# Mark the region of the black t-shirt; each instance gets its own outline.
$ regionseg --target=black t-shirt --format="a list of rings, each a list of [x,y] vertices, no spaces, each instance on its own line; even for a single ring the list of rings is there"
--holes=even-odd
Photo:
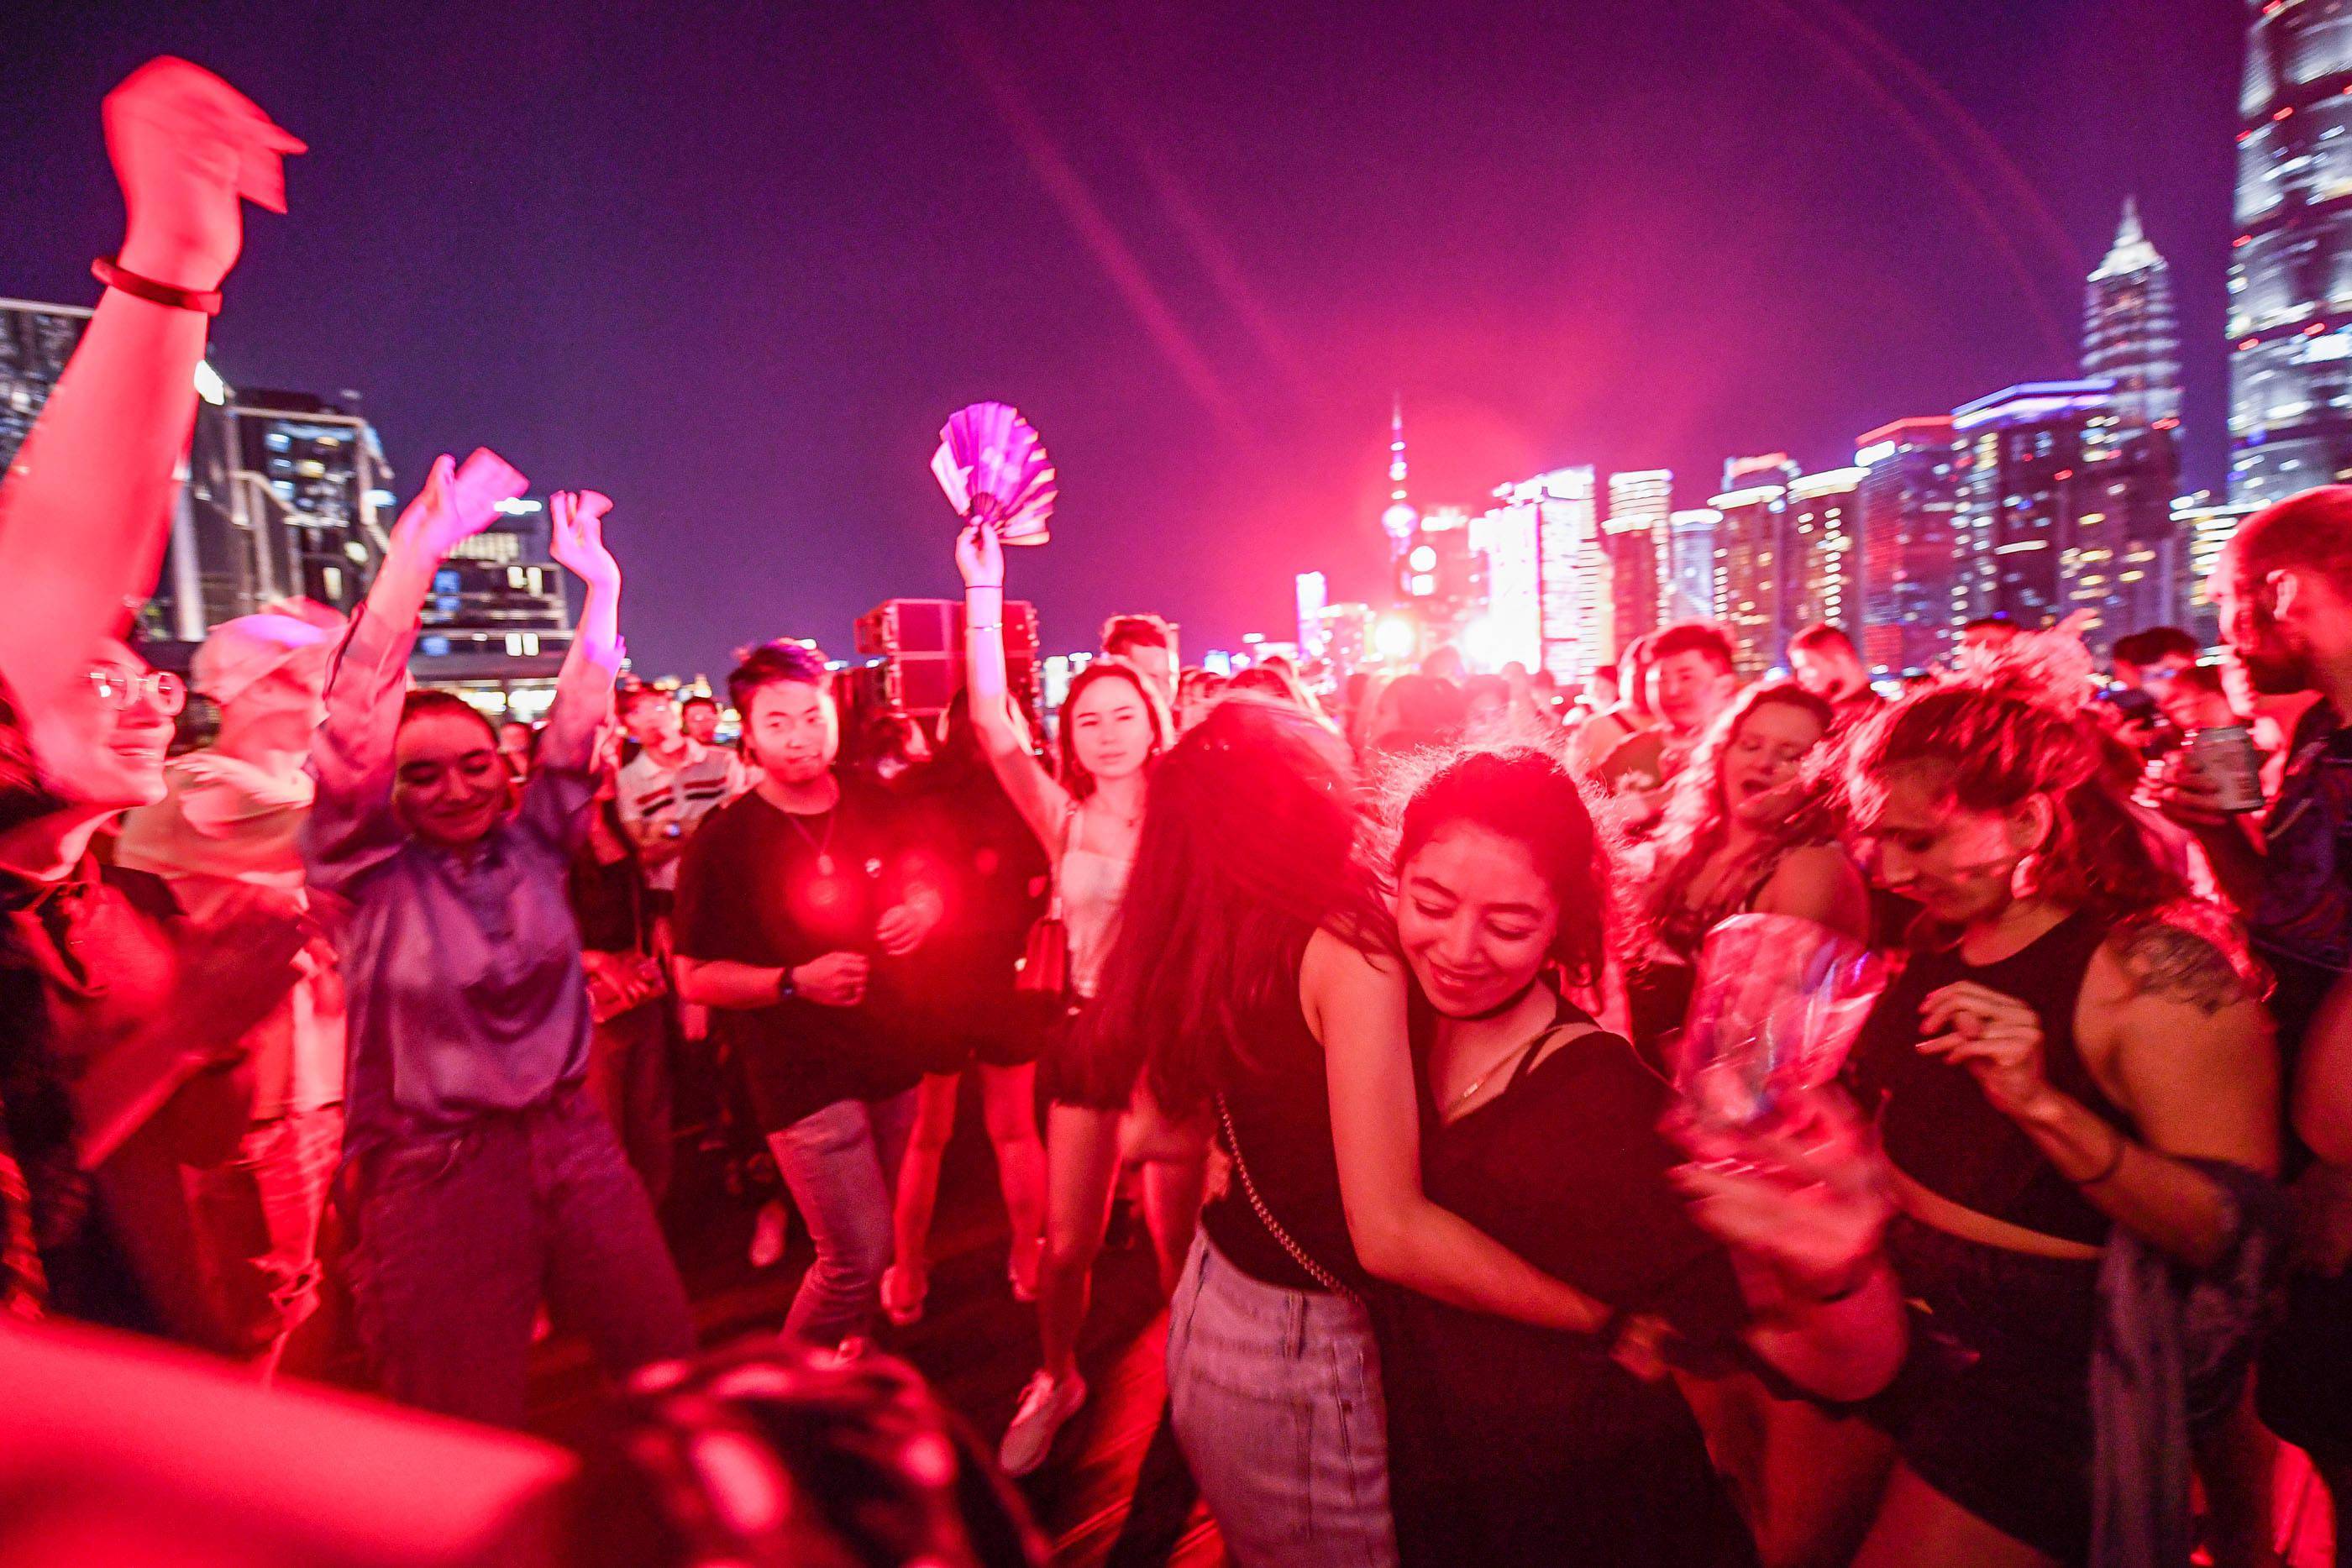
[[[1586,1338],[1536,1328],[1400,1291],[1389,1293],[1381,1316],[1395,1510],[1407,1560],[1523,1563],[1572,1560],[1624,1564],[1725,1564],[1752,1562],[1753,1548],[1708,1456],[1696,1421],[1673,1382],[1643,1383]],[[1502,1093],[1448,1125],[1436,1123],[1423,1086],[1423,1183],[1425,1195],[1538,1268],[1612,1305],[1662,1317],[1693,1345],[1726,1351],[1750,1316],[1725,1247],[1697,1227],[1664,1174],[1683,1158],[1658,1130],[1672,1092],[1620,1036],[1593,1032],[1566,1042],[1519,1072]],[[1563,1005],[1562,1022],[1583,1017]]]
[[[828,1007],[797,997],[767,1008],[716,1013],[739,1054],[755,1110],[766,1130],[778,1131],[838,1101],[884,1099],[913,1086],[919,1075],[897,1021],[905,1006],[908,962],[883,957],[873,935],[878,915],[901,902],[917,876],[888,798],[870,787],[845,778],[834,810],[809,817],[786,814],[754,789],[709,815],[689,842],[681,865],[675,936],[677,952],[689,958],[790,967],[838,950],[863,953],[874,961],[866,998],[856,1009]]]

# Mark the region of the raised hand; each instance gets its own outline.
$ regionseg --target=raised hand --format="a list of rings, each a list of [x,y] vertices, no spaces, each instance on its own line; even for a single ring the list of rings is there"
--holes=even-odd
[[[206,291],[217,288],[241,251],[243,200],[277,214],[286,210],[282,158],[306,151],[304,143],[272,122],[259,108],[216,76],[184,60],[164,56],[137,69],[104,99],[103,119],[110,156],[124,195],[129,221],[119,263],[127,270],[180,288]]]
[[[1871,1263],[1894,1209],[1882,1163],[1853,1111],[1833,1090],[1818,1090],[1793,1099],[1788,1121],[1779,1130],[1741,1130],[1682,1124],[1672,1131],[1699,1159],[1671,1173],[1702,1227],[1767,1265],[1779,1278],[1802,1293],[1819,1297],[1837,1294]]]
[[[957,564],[967,587],[1002,587],[1004,580],[1003,557],[996,528],[991,524],[975,522],[967,526],[959,537],[956,550]]]
[[[483,530],[496,517],[499,502],[522,495],[529,486],[524,476],[486,448],[477,448],[461,468],[446,454],[435,461],[423,488],[403,511],[394,528],[395,539],[409,539],[436,560],[446,557],[457,544]]]
[[[558,491],[551,498],[551,530],[550,548],[551,556],[591,588],[617,589],[621,577],[619,566],[601,539],[601,518],[611,509],[611,499],[596,491]]]
[[[1962,981],[1932,991],[1922,1003],[1918,1051],[1969,1067],[1993,1107],[2014,1118],[2026,1114],[2050,1092],[2043,1066],[2043,1032],[2038,1014],[2026,1003],[1974,982]]]

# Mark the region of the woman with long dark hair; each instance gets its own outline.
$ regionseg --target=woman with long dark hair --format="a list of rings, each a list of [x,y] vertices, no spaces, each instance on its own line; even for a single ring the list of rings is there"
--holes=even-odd
[[[1854,1055],[1854,1078],[1879,1120],[1900,1215],[1889,1240],[1906,1293],[1925,1302],[1938,1335],[1962,1350],[1928,1369],[1891,1424],[1901,1457],[1858,1563],[2030,1564],[2078,1560],[2090,1544],[2093,1435],[2089,1386],[2104,1249],[2122,1232],[2191,1270],[2213,1264],[2230,1243],[2239,1207],[2210,1166],[2270,1172],[2278,1161],[2277,1072],[2260,988],[2226,926],[2153,848],[2076,708],[2045,705],[2044,684],[1994,669],[1910,695],[1854,731],[1845,758],[1848,803],[1890,886],[1920,904],[1908,965],[1877,1006]]]
[[[1655,861],[1640,908],[1639,947],[1629,974],[1633,1038],[1654,1059],[1663,1036],[1680,1026],[1691,995],[1693,971],[1706,933],[1726,917],[1748,911],[1809,918],[1860,941],[1868,936],[1868,896],[1862,876],[1838,842],[1839,821],[1825,786],[1807,784],[1805,765],[1827,737],[1835,716],[1827,701],[1790,683],[1750,685],[1709,729],[1672,786],[1654,848]]]
[[[1676,1363],[1717,1373],[1761,1363],[1804,1390],[1843,1400],[1874,1393],[1893,1375],[1904,1344],[1899,1300],[1875,1244],[1886,1215],[1853,1115],[1830,1095],[1808,1103],[1808,1169],[1763,1175],[1688,1165],[1661,1130],[1675,1108],[1666,1080],[1570,998],[1596,993],[1609,960],[1612,863],[1569,769],[1548,751],[1527,747],[1456,754],[1411,792],[1398,818],[1395,853],[1398,938],[1414,985],[1424,1192],[1531,1263],[1607,1304],[1611,1326],[1596,1336],[1562,1335],[1408,1292],[1394,1297],[1383,1336],[1400,1534],[1411,1558],[1517,1563],[1555,1562],[1565,1541],[1584,1559],[1620,1564],[1749,1563],[1756,1551],[1684,1396],[1672,1381],[1643,1381],[1613,1356],[1655,1342]],[[1724,1134],[1708,1146],[1727,1155],[1739,1140]]]
[[[1056,1025],[1045,1061],[1048,1109],[1045,1247],[1037,1289],[1042,1366],[1025,1388],[999,1455],[1008,1473],[1024,1476],[1042,1464],[1059,1428],[1085,1402],[1087,1391],[1076,1362],[1076,1339],[1087,1309],[1091,1271],[1108,1229],[1114,1184],[1122,1158],[1142,1166],[1145,1215],[1165,1289],[1171,1288],[1195,1225],[1204,1180],[1208,1142],[1205,1123],[1168,1117],[1124,1074],[1097,1060],[1096,1031],[1081,1027],[1118,922],[1143,814],[1146,783],[1170,743],[1169,719],[1151,682],[1119,658],[1097,659],[1072,682],[1059,712],[1059,776],[1033,754],[1010,703],[1003,639],[1003,550],[992,527],[973,524],[960,537],[956,559],[967,586],[966,671],[974,730],[997,778],[1052,862],[1055,904],[1066,935],[1070,1010]]]
[[[1403,966],[1397,960],[1394,923],[1363,846],[1346,762],[1329,731],[1289,708],[1230,696],[1159,766],[1120,928],[1093,1019],[1100,1067],[1143,1082],[1158,1103],[1179,1114],[1199,1107],[1215,1117],[1233,1169],[1224,1191],[1209,1204],[1170,1312],[1169,1381],[1173,1429],[1233,1554],[1242,1563],[1394,1563],[1381,1355],[1365,1301],[1381,1280],[1472,1310],[1570,1333],[1612,1333],[1623,1322],[1604,1301],[1546,1274],[1424,1193]],[[1744,1204],[1750,1183],[1727,1176],[1721,1195]]]
[[[929,761],[908,776],[911,808],[924,826],[925,852],[944,891],[948,915],[929,943],[914,1003],[927,1046],[916,1121],[896,1187],[895,1261],[882,1281],[882,1305],[895,1322],[908,1324],[921,1316],[929,1279],[928,1240],[944,1154],[953,1130],[958,1093],[966,1069],[975,1069],[1011,1238],[1006,1273],[1016,1299],[1035,1301],[1044,1246],[1045,1159],[1035,1111],[1035,1064],[1044,1041],[1020,1007],[1013,987],[1027,929],[1045,905],[1039,891],[1049,872],[1036,840],[994,776],[971,719],[969,692],[958,691],[943,716],[941,738]]]

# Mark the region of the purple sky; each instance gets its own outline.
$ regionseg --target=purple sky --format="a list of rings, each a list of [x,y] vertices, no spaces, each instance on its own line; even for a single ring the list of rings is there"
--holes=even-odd
[[[604,6],[520,0],[503,5],[285,5],[48,6],[13,18],[1,68],[0,294],[85,301],[88,261],[121,232],[96,118],[102,90],[149,54],[177,51],[223,72],[312,143],[290,172],[291,218],[257,217],[215,339],[231,382],[362,392],[406,486],[435,451],[493,444],[543,486],[591,485],[614,494],[631,651],[643,670],[720,674],[733,645],[788,631],[846,653],[853,616],[887,597],[954,592],[950,517],[925,468],[941,419],[968,400],[1015,402],[1045,433],[1063,477],[1055,544],[1014,558],[1013,591],[1039,601],[1052,647],[1085,646],[1107,612],[1154,607],[1183,622],[1191,651],[1287,627],[1291,573],[1326,568],[1340,598],[1380,592],[1388,402],[1404,394],[1417,502],[1475,504],[1496,483],[1568,463],[1675,468],[1678,505],[1703,502],[1728,454],[1788,449],[1810,467],[1842,463],[1863,429],[2073,368],[2082,285],[2133,190],[2177,277],[2188,348],[2189,478],[2210,485],[2222,471],[2222,299],[2242,5],[2231,0],[1588,0],[1575,5],[905,2]]]

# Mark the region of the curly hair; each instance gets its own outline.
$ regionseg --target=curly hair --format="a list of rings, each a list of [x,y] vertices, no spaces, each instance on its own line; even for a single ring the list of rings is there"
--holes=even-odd
[[[1972,812],[2009,813],[2037,794],[2049,800],[2053,813],[2052,830],[2033,854],[2028,873],[2033,894],[2067,907],[2090,909],[2115,922],[2152,915],[2191,898],[2190,885],[2151,840],[2111,768],[2094,722],[2078,711],[2047,704],[2041,689],[2011,672],[1996,669],[1981,679],[1952,681],[1908,695],[1859,725],[1848,737],[1843,760],[1848,807],[1861,816],[1874,805],[1891,776],[1906,773],[1941,798]]]
[[[1640,913],[1644,927],[1654,933],[1664,929],[1681,914],[1693,883],[1728,838],[1731,812],[1723,790],[1724,760],[1748,717],[1767,706],[1786,706],[1815,718],[1826,734],[1834,726],[1834,710],[1828,701],[1790,682],[1769,682],[1748,686],[1706,732],[1675,780],[1657,838],[1657,867]],[[1791,847],[1833,842],[1839,837],[1843,822],[1826,769],[1808,766],[1794,807],[1769,825],[1757,847],[1719,883],[1743,902],[1752,890],[1748,879]]]

